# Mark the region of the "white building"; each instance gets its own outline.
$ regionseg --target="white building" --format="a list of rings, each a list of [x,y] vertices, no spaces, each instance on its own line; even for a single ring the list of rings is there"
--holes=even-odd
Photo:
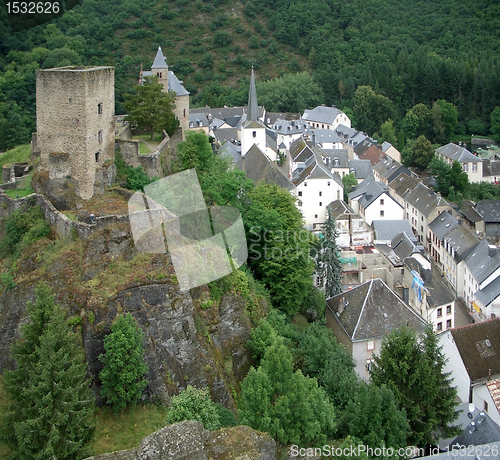
[[[478,182],[485,180],[483,177],[483,161],[465,148],[452,143],[450,143],[435,150],[436,154],[451,166],[454,161],[458,161],[461,165],[464,172],[466,172],[471,183]]]
[[[345,113],[335,107],[319,106],[311,110],[306,109],[302,116],[302,120],[306,121],[310,126],[312,128],[334,130],[341,124],[349,128],[351,127],[351,122]]]

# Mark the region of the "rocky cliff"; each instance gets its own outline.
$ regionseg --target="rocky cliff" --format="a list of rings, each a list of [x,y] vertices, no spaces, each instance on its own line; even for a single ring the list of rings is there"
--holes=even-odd
[[[89,239],[39,240],[23,254],[14,271],[16,287],[4,290],[0,297],[0,373],[13,365],[9,351],[11,345],[20,335],[20,325],[27,321],[26,303],[35,299],[34,289],[40,280],[52,286],[57,301],[67,312],[75,331],[81,335],[96,398],[99,403],[99,373],[102,367],[97,357],[103,352],[103,340],[117,314],[129,312],[134,316],[144,331],[149,384],[143,397],[168,402],[169,397],[188,385],[210,388],[213,399],[229,408],[234,408],[233,396],[239,391],[239,382],[246,374],[251,364],[251,358],[245,346],[251,327],[248,311],[248,299],[238,295],[238,289],[232,288],[217,301],[211,300],[208,287],[201,287],[184,294],[179,291],[173,267],[168,254],[141,254],[135,250],[128,225],[119,225],[95,233]],[[246,278],[241,272],[236,274],[240,284]],[[263,311],[266,307],[265,302],[260,302],[258,308]]]

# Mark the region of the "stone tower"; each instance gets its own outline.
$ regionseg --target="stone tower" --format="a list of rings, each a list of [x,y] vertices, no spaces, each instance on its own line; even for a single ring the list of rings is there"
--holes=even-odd
[[[258,106],[254,72],[252,67],[250,83],[249,95],[247,113],[247,119],[242,123],[241,130],[241,155],[244,156],[254,144],[264,153],[266,153],[266,138],[265,125],[258,119],[259,110]]]
[[[175,92],[176,96],[174,113],[179,122],[182,129],[182,136],[184,140],[185,133],[189,128],[189,92],[183,87],[183,82],[178,79],[174,73],[168,69],[168,67],[165,56],[163,54],[161,47],[159,47],[157,53],[150,71],[141,71],[139,79],[139,84],[143,84],[144,78],[150,76],[158,76],[159,82],[163,84],[165,92]]]
[[[114,160],[115,149],[114,86],[114,67],[82,67],[68,66],[36,71],[36,113],[37,119],[36,146],[40,153],[40,171],[49,171],[49,179],[62,179],[69,176],[74,180],[76,196],[86,200],[93,196],[96,172],[107,160]]]

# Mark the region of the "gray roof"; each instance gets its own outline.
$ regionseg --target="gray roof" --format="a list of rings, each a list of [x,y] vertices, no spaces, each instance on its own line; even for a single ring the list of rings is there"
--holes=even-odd
[[[483,177],[494,176],[499,176],[500,178],[500,161],[496,161],[487,159],[483,159]]]
[[[274,184],[282,187],[290,191],[294,189],[294,186],[275,163],[270,160],[260,149],[257,145],[253,144],[242,160],[242,169],[246,172],[247,177],[257,182],[261,180],[268,184]]]
[[[207,127],[209,126],[209,122],[205,114],[201,113],[202,114],[194,114],[190,113],[189,118],[189,123],[191,128],[203,127]]]
[[[171,92],[175,92],[177,96],[185,96],[190,94],[184,87],[182,81],[178,80],[178,79],[172,71],[169,71],[168,82],[168,91]]]
[[[374,220],[372,224],[375,234],[375,239],[382,241],[391,241],[399,234],[403,233],[407,234],[412,242],[417,243],[417,238],[413,234],[411,226],[409,221],[405,220]]]
[[[277,141],[277,137],[275,133],[271,130],[267,128],[266,129],[266,146],[270,148],[275,152],[279,151],[278,150]]]
[[[473,207],[469,207],[471,208],[462,208],[460,211],[464,216],[469,221],[474,224],[483,220],[483,218],[475,211]]]
[[[161,45],[158,49],[156,56],[153,63],[151,67],[153,69],[163,69],[168,68],[168,66],[166,62],[166,60],[162,52]]]
[[[472,248],[478,244],[479,240],[474,232],[472,232],[467,226],[461,225],[450,231],[445,237],[445,240],[449,240],[449,244],[453,247],[457,260],[462,260],[464,254]]]
[[[353,199],[357,197],[362,196],[358,201],[361,206],[366,209],[371,204],[382,194],[385,193],[388,198],[394,200],[389,194],[388,190],[386,185],[380,182],[376,182],[372,177],[368,177],[359,184],[353,191],[348,194],[349,199]]]
[[[265,121],[269,126],[274,125],[277,120],[300,120],[300,113],[294,113],[288,112],[282,113],[270,112],[266,112],[266,117]]]
[[[302,115],[302,119],[312,122],[332,124],[337,116],[343,112],[335,107],[319,106],[311,110],[306,109]]]
[[[214,131],[214,137],[222,144],[226,142],[231,141],[238,142],[238,129],[236,128],[229,128],[225,129],[219,129]]]
[[[329,168],[335,168],[333,167],[344,168],[348,168],[348,151],[345,149],[322,149],[322,156],[326,158],[326,163]],[[335,160],[338,160],[338,164],[335,166]]]
[[[301,134],[309,130],[310,130],[309,125],[301,120],[287,120],[277,119],[272,126],[275,131],[278,134],[286,135]]]
[[[485,307],[489,306],[492,302],[500,296],[500,276],[499,276],[482,289],[475,292],[474,297],[480,301]]]
[[[396,194],[403,198],[419,184],[418,180],[405,173],[402,173],[389,182],[389,186],[394,189]]]
[[[492,223],[492,222],[496,223],[500,222],[500,200],[483,200],[478,202],[474,208],[474,209],[483,219],[487,223]]]
[[[424,329],[426,324],[424,320],[398,297],[381,279],[373,279],[351,290],[338,295],[327,300],[327,306],[336,318],[352,341],[364,340],[383,337],[394,329],[405,326],[409,326],[419,331]]]
[[[315,179],[330,179],[336,181],[339,185],[343,187],[342,179],[337,174],[332,174],[328,168],[323,162],[320,155],[315,152],[307,161],[304,169],[294,171],[294,175],[292,181],[295,186],[297,186],[306,180]]]
[[[217,153],[221,155],[225,155],[231,157],[234,163],[236,163],[239,168],[241,169],[241,147],[239,147],[235,146],[232,142],[225,142],[219,149]]]
[[[404,200],[409,203],[413,206],[425,216],[429,216],[438,206],[445,206],[449,204],[438,194],[421,183],[420,183],[407,194]]]
[[[470,162],[477,162],[482,160],[477,157],[465,148],[457,145],[453,143],[450,143],[437,149],[436,148],[436,152],[448,158],[452,161],[457,161],[461,163]]]
[[[436,235],[436,237],[442,241],[446,234],[448,233],[458,226],[459,224],[458,220],[453,217],[449,212],[445,210],[440,213],[429,225],[429,229]]]
[[[448,304],[450,304],[455,300],[455,296],[443,279],[437,272],[437,268],[431,269],[424,269],[420,263],[413,257],[404,258],[404,264],[411,270],[415,271],[420,274],[425,288],[428,292],[426,299],[428,308],[431,308]]]
[[[354,172],[356,179],[361,180],[373,175],[373,171],[370,160],[365,160],[353,159],[348,161],[349,172]]]
[[[471,273],[479,284],[483,282],[489,276],[498,268],[500,267],[500,254],[495,246],[490,247],[487,241],[483,239],[478,244],[463,255],[463,259]]]
[[[382,177],[389,182],[400,176],[403,173],[411,177],[411,171],[400,163],[389,156],[385,156],[384,159],[373,166],[373,171],[378,173]]]
[[[395,254],[403,261],[408,257],[415,253],[420,253],[420,251],[410,238],[406,232],[402,232],[397,235],[392,239],[391,243],[391,247]],[[413,232],[410,231],[410,234],[413,235]]]
[[[190,113],[205,113],[209,119],[213,119],[218,118],[222,120],[233,117],[241,117],[244,113],[244,107],[234,107],[212,108],[206,105],[205,107],[197,108],[190,109]],[[260,106],[259,109],[259,118],[264,115],[264,108]]]
[[[355,214],[354,210],[349,206],[342,200],[335,200],[326,207],[330,212],[332,217],[337,220],[342,217]]]
[[[311,158],[314,153],[320,154],[323,152],[317,147],[312,145],[311,141],[306,141],[305,137],[300,137],[293,142],[290,146],[290,153],[291,157],[294,162],[305,162]]]
[[[392,144],[386,141],[384,141],[381,146],[382,149],[384,153],[391,147],[392,147]]]
[[[357,134],[358,134],[358,131],[353,128],[347,127],[346,125],[340,124],[335,128],[335,132],[346,140],[353,137]]]
[[[333,131],[329,129],[313,129],[312,132],[311,138],[314,144],[333,143],[341,143],[342,139]]]
[[[251,74],[248,100],[247,119],[249,121],[257,121],[259,116],[258,111],[258,105],[256,88],[255,81],[254,71],[252,66]]]

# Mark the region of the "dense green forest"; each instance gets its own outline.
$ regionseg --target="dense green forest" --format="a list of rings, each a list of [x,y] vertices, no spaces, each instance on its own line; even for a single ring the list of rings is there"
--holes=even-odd
[[[89,65],[102,64],[115,65],[117,113],[122,113],[124,96],[136,81],[141,64],[147,69],[152,62],[157,46],[161,45],[172,68],[192,94],[192,105],[241,105],[246,102],[249,70],[253,64],[261,82],[289,73],[307,71],[322,89],[324,103],[345,108],[352,107],[356,88],[365,84],[394,103],[394,120],[397,124],[414,104],[422,103],[431,108],[433,102],[442,99],[454,104],[460,114],[456,133],[488,134],[491,110],[500,105],[500,61],[497,51],[500,47],[500,6],[496,0],[479,0],[473,3],[456,0],[354,0],[348,3],[337,0],[257,0],[234,1],[140,0],[83,0],[78,6],[52,22],[23,32],[11,33],[4,9],[0,14],[0,151],[26,142],[35,128],[35,69],[74,64]]]

